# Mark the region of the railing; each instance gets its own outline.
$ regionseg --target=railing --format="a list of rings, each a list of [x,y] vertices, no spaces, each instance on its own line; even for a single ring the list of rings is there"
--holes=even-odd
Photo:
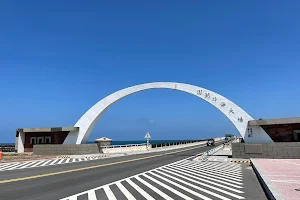
[[[134,144],[120,145],[114,145],[106,146],[102,146],[100,147],[105,149],[108,148],[114,148],[129,147],[144,146],[146,146],[146,143],[141,143],[143,144]]]
[[[14,145],[12,146],[13,145],[9,145],[7,146],[0,146],[0,150],[3,152],[15,152],[15,146]]]

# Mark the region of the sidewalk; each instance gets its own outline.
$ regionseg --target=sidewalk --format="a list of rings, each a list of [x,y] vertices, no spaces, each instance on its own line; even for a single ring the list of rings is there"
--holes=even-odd
[[[256,172],[258,177],[261,181],[270,198],[270,199],[285,200],[300,200],[300,159],[251,159],[254,168]]]

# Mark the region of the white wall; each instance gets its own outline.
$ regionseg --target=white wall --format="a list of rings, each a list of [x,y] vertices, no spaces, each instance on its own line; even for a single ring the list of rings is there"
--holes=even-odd
[[[17,148],[17,153],[24,153],[25,136],[25,133],[23,132],[19,132],[19,135],[17,145],[18,145]]]

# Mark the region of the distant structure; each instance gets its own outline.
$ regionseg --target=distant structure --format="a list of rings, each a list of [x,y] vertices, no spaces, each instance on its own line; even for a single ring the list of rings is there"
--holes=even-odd
[[[106,137],[102,137],[97,139],[96,138],[95,143],[96,143],[100,146],[111,146],[112,144],[112,139]]]

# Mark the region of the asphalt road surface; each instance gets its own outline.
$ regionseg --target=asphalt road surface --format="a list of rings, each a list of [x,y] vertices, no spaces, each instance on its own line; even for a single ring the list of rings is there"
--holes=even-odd
[[[231,199],[255,199],[264,200],[266,198],[254,174],[252,169],[247,166],[231,163],[200,163],[186,159],[213,147],[199,146],[187,148],[155,153],[128,156],[60,165],[56,165],[34,168],[27,168],[9,171],[4,171],[0,172],[0,200],[22,199],[26,200],[33,199],[42,200],[55,199],[129,199],[167,199],[222,199],[226,200]]]

